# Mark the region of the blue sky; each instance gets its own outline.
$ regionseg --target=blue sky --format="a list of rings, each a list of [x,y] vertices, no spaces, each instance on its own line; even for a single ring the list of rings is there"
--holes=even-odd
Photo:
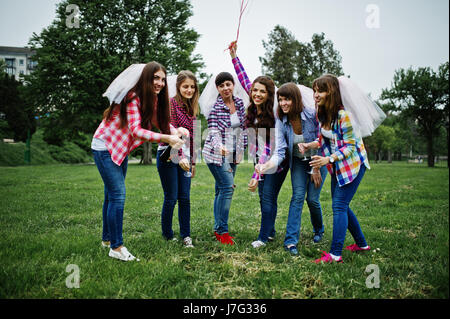
[[[303,42],[310,41],[313,34],[323,32],[328,39],[332,40],[336,49],[341,53],[344,72],[357,82],[360,87],[377,99],[382,89],[390,86],[395,70],[402,68],[431,67],[435,69],[444,62],[449,60],[449,0],[443,0],[290,0],[251,0],[241,23],[238,53],[251,79],[261,74],[261,67],[258,57],[265,55],[261,40],[267,40],[269,32],[278,24],[284,26],[293,33],[298,40]],[[195,52],[202,55],[206,66],[204,72],[213,73],[225,70],[233,71],[228,52],[223,52],[228,43],[235,39],[238,21],[240,0],[192,0],[194,14],[190,21],[190,27],[194,28],[201,36]],[[55,6],[60,0],[0,0],[0,46],[25,46],[33,32],[39,33],[55,18]],[[378,12],[379,28],[371,28],[365,23],[375,21]],[[376,9],[366,11],[369,5]]]

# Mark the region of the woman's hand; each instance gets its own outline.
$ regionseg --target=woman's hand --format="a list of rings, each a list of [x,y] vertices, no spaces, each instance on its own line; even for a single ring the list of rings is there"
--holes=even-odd
[[[162,142],[167,143],[174,149],[180,149],[185,142],[178,136],[176,135],[166,135],[166,137],[163,137],[161,140]]]
[[[257,188],[258,184],[258,180],[257,180],[253,178],[252,178],[249,183],[248,186],[248,190],[252,192],[255,192]]]
[[[315,141],[308,143],[299,143],[298,145],[300,153],[303,155],[305,151],[313,149],[318,149],[319,147],[319,143]]]
[[[187,138],[189,137],[189,130],[187,129],[182,127],[178,127],[177,130],[177,134],[183,136]]]
[[[316,168],[319,169],[323,166],[329,164],[329,157],[324,157],[316,155],[314,155],[313,154],[312,159],[310,162],[310,166],[311,166],[316,169]]]
[[[255,169],[256,173],[261,174],[259,175],[264,174],[268,171],[274,168],[275,166],[275,164],[271,161],[270,160],[264,164],[257,164],[255,167]]]
[[[311,175],[311,180],[314,184],[316,188],[319,188],[322,184],[323,180],[319,169],[313,169],[313,173]]]
[[[230,153],[229,152],[226,148],[226,147],[222,145],[221,147],[220,145],[219,151],[222,156],[226,156]]]
[[[228,48],[229,48],[230,55],[232,59],[236,58],[237,54],[236,53],[237,49],[237,45],[236,41],[232,41],[234,42],[231,42]]]
[[[306,151],[309,149],[309,143],[299,143],[298,146],[299,152],[303,155],[305,152]]]
[[[180,160],[179,164],[182,169],[187,172],[188,170],[189,172],[190,166],[189,162],[187,158],[184,158]]]

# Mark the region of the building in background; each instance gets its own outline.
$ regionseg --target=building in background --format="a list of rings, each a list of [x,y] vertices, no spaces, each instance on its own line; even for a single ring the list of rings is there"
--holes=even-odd
[[[29,75],[34,70],[36,66],[36,62],[32,61],[31,58],[34,54],[33,50],[27,48],[17,47],[10,47],[0,46],[0,59],[4,60],[6,65],[5,70],[9,75],[14,75],[16,80],[20,80],[20,75]]]

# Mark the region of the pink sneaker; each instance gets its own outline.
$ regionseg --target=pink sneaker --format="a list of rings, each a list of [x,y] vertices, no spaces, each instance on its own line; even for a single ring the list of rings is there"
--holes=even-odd
[[[338,260],[334,260],[330,254],[324,251],[322,251],[322,255],[321,258],[317,259],[314,261],[316,264],[325,263],[332,263],[334,262],[343,263],[343,260],[341,256],[340,256]]]
[[[357,245],[358,244],[353,244],[351,245],[350,245],[346,247],[345,248],[345,249],[353,252],[364,251],[368,251],[372,248],[369,246],[365,247],[367,248],[362,248]]]

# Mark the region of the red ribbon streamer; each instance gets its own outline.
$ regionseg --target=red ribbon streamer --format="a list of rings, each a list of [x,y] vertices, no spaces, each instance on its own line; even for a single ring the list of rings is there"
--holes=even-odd
[[[230,50],[234,47],[237,42],[239,37],[239,33],[240,29],[241,21],[243,14],[245,11],[249,2],[249,0],[245,1],[246,0],[242,0],[241,3],[240,10],[239,21],[238,25],[237,32],[236,40],[232,42],[231,43],[228,48],[228,50]]]

